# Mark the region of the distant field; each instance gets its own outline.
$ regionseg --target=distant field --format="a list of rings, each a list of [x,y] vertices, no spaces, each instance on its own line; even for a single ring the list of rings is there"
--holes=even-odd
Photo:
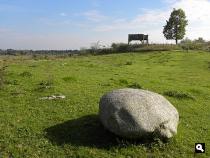
[[[35,60],[24,56],[12,57],[0,57],[2,66],[8,66],[1,74],[5,84],[1,85],[0,96],[0,156],[6,157],[10,156],[17,157],[45,157],[99,157],[103,158],[110,157],[175,157],[179,158],[194,157],[210,157],[210,53],[202,52],[155,52],[151,53],[135,53],[115,54],[99,56],[84,56],[61,59]],[[137,141],[127,141],[117,137],[106,131],[100,123],[97,115],[99,99],[105,93],[111,90],[128,87],[147,89],[163,95],[178,109],[180,116],[180,121],[178,129],[178,134],[168,142],[164,143],[159,140],[157,140],[152,143]],[[206,154],[194,155],[194,142],[206,142]],[[51,95],[65,95],[66,99],[56,100],[41,100],[40,98]]]

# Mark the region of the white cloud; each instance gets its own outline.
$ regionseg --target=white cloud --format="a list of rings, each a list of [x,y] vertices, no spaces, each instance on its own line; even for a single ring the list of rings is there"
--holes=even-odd
[[[100,6],[101,6],[101,4],[99,0],[92,0],[91,2],[93,7],[97,7],[96,8]]]
[[[154,42],[166,42],[162,33],[163,27],[165,25],[165,21],[168,19],[173,8],[182,8],[185,12],[188,20],[189,25],[187,26],[186,37],[189,37],[194,39],[200,37],[202,37],[207,40],[210,40],[210,1],[206,0],[181,0],[177,1],[171,0],[164,0],[167,5],[167,7],[166,8],[153,10],[144,9],[142,14],[136,16],[132,19],[130,20],[122,19],[116,19],[110,22],[110,24],[97,25],[94,29],[95,31],[100,32],[114,32],[122,30],[129,32],[138,33],[146,33],[150,35],[150,39]]]
[[[101,14],[99,11],[95,10],[91,10],[89,11],[88,11],[82,14],[87,18],[87,19],[93,22],[99,22],[103,21],[107,19],[107,16]]]
[[[162,2],[168,4],[172,4],[178,1],[176,0],[162,0]]]
[[[172,6],[176,8],[181,8],[185,11],[188,21],[187,32],[187,36],[191,38],[204,37],[202,38],[210,40],[210,1],[208,0],[182,0],[178,2],[177,2]]]
[[[95,31],[99,33],[102,32],[112,32],[112,34],[115,34],[116,32],[120,32],[124,34],[124,40],[121,42],[127,42],[127,34],[130,33],[138,33],[149,34],[150,39],[152,42],[156,42],[160,43],[164,42],[165,43],[166,41],[163,36],[162,31],[166,18],[167,17],[169,16],[170,12],[168,11],[164,11],[157,9],[159,10],[144,10],[143,14],[138,15],[132,19],[131,20],[125,19],[116,19],[111,22],[111,24],[105,25],[99,25],[94,28]],[[117,41],[116,37],[114,40]],[[118,40],[120,41],[121,39],[119,38]]]
[[[59,14],[59,15],[64,17],[68,15],[67,14],[63,12]]]

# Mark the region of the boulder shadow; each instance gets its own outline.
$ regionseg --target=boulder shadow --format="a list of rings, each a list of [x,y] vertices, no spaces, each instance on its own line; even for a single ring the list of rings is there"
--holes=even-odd
[[[61,146],[65,144],[70,144],[76,146],[84,146],[102,148],[108,148],[113,146],[118,145],[118,137],[106,130],[104,128],[101,124],[98,115],[89,115],[80,118],[67,121],[61,124],[58,124],[49,128],[45,129],[46,135],[46,136],[51,142]]]
[[[71,120],[65,122],[45,129],[46,135],[47,138],[54,144],[61,146],[68,144],[75,146],[95,147],[109,150],[111,148],[115,146],[120,147],[124,147],[132,144],[133,145],[143,145],[147,148],[151,148],[151,144],[155,143],[153,138],[147,139],[149,138],[138,140],[128,140],[117,136],[113,134],[104,128],[99,119],[99,115],[87,115],[89,116],[84,116],[80,118]]]

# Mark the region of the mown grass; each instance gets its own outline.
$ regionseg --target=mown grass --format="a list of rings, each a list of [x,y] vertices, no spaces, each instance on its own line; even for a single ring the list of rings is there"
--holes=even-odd
[[[0,157],[75,157],[175,157],[179,158],[184,157],[210,157],[209,151],[210,147],[210,74],[209,68],[210,54],[205,52],[153,52],[149,53],[133,53],[117,54],[98,56],[84,56],[61,59],[50,59],[34,60],[24,56],[9,58],[0,57],[6,67],[2,76],[4,83],[0,92]],[[178,110],[180,115],[180,121],[178,129],[178,134],[168,142],[163,142],[159,140],[143,140],[133,141],[125,140],[114,135],[105,130],[101,124],[97,116],[99,99],[105,93],[112,90],[125,87],[140,88],[147,89],[165,95]],[[194,142],[206,142],[206,154],[194,155]],[[41,97],[50,96],[55,94],[61,94],[66,96],[66,99],[54,100],[40,100]]]

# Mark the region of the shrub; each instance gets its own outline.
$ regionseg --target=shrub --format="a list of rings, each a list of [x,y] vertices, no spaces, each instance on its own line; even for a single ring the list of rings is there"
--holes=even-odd
[[[131,84],[127,87],[137,89],[142,89],[142,86],[138,83],[136,82]]]
[[[129,82],[125,79],[120,79],[119,81],[121,85],[127,85],[128,83]]]
[[[26,71],[24,71],[24,72],[20,74],[20,76],[25,77],[31,77],[32,75],[30,72]]]
[[[172,90],[173,91],[168,91],[164,92],[164,95],[171,97],[173,97],[179,99],[193,99],[194,100],[195,99],[194,96],[191,95],[191,94],[178,91]]]
[[[133,64],[132,61],[128,61],[124,64],[127,65],[132,65]]]
[[[122,43],[113,43],[112,46],[113,51],[116,52],[126,52],[130,51],[130,46],[128,44]]]
[[[97,53],[94,53],[94,55],[99,55],[110,54],[114,53],[112,48],[105,48],[97,50]]]
[[[134,48],[134,50],[132,51],[136,52],[140,52],[144,51],[142,52],[149,51],[169,51],[174,50],[178,50],[182,49],[177,45],[171,44],[151,44],[149,45],[143,45],[139,47]]]
[[[65,82],[77,81],[78,80],[74,77],[66,77],[62,78]]]
[[[130,44],[130,45],[123,43],[113,43],[112,46],[113,52],[117,52],[118,53],[123,52],[127,52],[131,51],[132,52],[137,52],[154,51],[165,51],[176,50],[180,50],[181,48],[180,46],[172,44],[148,44],[150,45],[146,44]]]
[[[19,85],[18,80],[10,80],[8,81],[9,80],[5,81],[5,84],[12,85]]]
[[[32,57],[32,59],[36,60],[37,58],[37,54],[33,54]]]
[[[201,38],[199,38],[195,40],[191,40],[187,38],[181,41],[180,44],[181,48],[185,50],[207,50],[209,49],[209,45],[208,42],[207,42],[200,37]]]

